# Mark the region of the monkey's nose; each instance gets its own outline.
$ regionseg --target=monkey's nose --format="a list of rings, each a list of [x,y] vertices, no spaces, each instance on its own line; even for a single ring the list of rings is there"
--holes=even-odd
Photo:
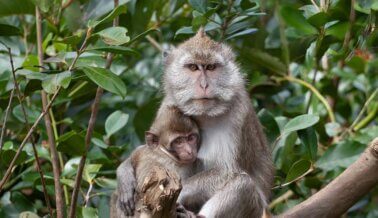
[[[200,87],[204,90],[206,90],[209,86],[209,85],[206,80],[201,80],[200,85]]]

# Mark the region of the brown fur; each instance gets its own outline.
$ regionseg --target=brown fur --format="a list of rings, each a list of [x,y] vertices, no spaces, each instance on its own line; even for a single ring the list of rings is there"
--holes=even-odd
[[[186,178],[192,174],[192,164],[181,164],[170,158],[156,146],[143,145],[138,147],[135,151],[133,151],[128,159],[121,164],[117,171],[118,185],[118,189],[117,193],[113,193],[111,203],[111,218],[121,217],[127,217],[124,212],[120,207],[118,200],[118,196],[122,194],[125,190],[130,192],[133,190],[127,190],[127,186],[122,183],[124,178],[130,177],[130,172],[134,172],[136,180],[136,194],[135,199],[136,205],[134,213],[134,217],[140,217],[141,215],[137,210],[142,207],[140,200],[141,198],[141,192],[144,180],[151,172],[152,166],[159,166],[165,168],[171,172],[176,173],[182,178]],[[159,139],[159,143],[158,144],[170,149],[170,145],[169,136],[174,133],[177,134],[198,133],[199,131],[197,125],[190,117],[186,116],[176,107],[169,107],[165,112],[158,115],[155,119],[150,129]]]

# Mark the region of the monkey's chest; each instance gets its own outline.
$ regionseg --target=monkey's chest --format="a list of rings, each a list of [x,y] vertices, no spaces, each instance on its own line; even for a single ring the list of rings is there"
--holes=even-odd
[[[217,126],[212,126],[208,128],[202,130],[202,139],[201,146],[198,153],[198,157],[204,170],[208,170],[214,168],[222,168],[231,170],[235,167],[236,147],[236,143],[237,139],[233,133],[233,129],[228,127],[224,125],[219,125]]]

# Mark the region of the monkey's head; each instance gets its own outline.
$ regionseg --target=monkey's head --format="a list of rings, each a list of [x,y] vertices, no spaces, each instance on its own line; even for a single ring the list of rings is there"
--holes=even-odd
[[[173,106],[174,107],[169,107],[162,113],[157,116],[149,131],[146,132],[145,135],[146,144],[151,147],[155,148],[159,148],[170,157],[176,161],[181,164],[188,164],[192,163],[196,160],[199,147],[200,143],[199,133],[199,129],[197,125],[193,119],[188,116],[184,115],[178,108]]]
[[[167,95],[171,96],[181,110],[188,115],[199,116],[203,115],[210,116],[217,116],[225,113],[231,106],[235,96],[240,91],[244,89],[244,80],[235,62],[235,57],[233,52],[230,47],[222,43],[216,42],[209,38],[201,28],[196,35],[165,54],[164,88]]]

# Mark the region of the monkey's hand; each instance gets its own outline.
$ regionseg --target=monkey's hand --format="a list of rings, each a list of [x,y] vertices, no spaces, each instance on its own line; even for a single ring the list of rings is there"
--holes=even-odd
[[[123,185],[118,187],[118,198],[117,207],[121,209],[127,216],[132,216],[134,215],[135,205],[135,194],[136,194],[135,190],[136,184],[136,180],[134,177],[130,177],[128,183],[128,185]]]
[[[177,203],[176,206],[177,218],[205,218],[205,217],[201,215],[197,215],[194,213],[185,209],[185,207],[179,203]]]
[[[128,216],[132,216],[134,215],[135,205],[135,196],[136,192],[135,191],[137,184],[133,167],[131,163],[131,158],[129,158],[123,162],[118,168],[117,170],[118,192],[118,199],[117,204],[116,206]]]

